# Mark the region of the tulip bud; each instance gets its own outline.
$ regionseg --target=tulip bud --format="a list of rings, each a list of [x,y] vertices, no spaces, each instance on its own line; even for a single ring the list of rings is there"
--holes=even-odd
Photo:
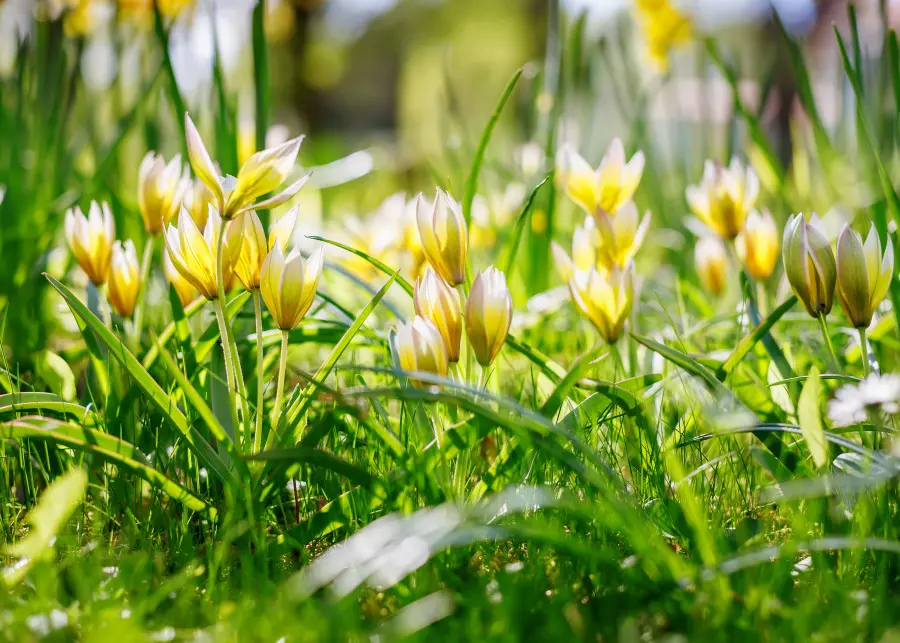
[[[199,178],[189,182],[184,194],[183,204],[199,229],[204,229],[209,215],[209,206],[218,207],[215,196],[205,184]]]
[[[893,247],[889,239],[883,252],[878,232],[871,226],[864,245],[860,235],[845,224],[838,240],[836,263],[837,274],[836,293],[839,302],[847,318],[856,328],[867,328],[871,323],[875,310],[884,298],[890,286],[894,265]]]
[[[814,215],[809,224],[801,214],[796,214],[789,219],[785,228],[782,251],[785,272],[794,292],[812,317],[827,315],[832,307],[837,274],[835,258],[828,240],[818,226],[818,218]]]
[[[572,200],[591,215],[601,212],[616,214],[619,208],[631,200],[641,180],[645,162],[643,153],[639,151],[626,163],[624,147],[621,140],[616,137],[611,144],[596,171],[569,145],[563,146],[557,154],[557,181]]]
[[[169,255],[168,248],[165,248],[163,255],[163,271],[167,282],[173,286],[179,298],[182,308],[186,306],[196,299],[198,293],[192,284],[184,278],[181,274],[175,267]]]
[[[215,205],[220,212],[224,211],[225,198],[223,189],[220,180],[220,172],[213,162],[204,144],[200,135],[188,114],[185,114],[185,131],[189,158],[192,169],[200,181],[206,185],[213,195]]]
[[[449,367],[445,344],[440,332],[436,326],[429,320],[416,316],[413,321],[401,324],[397,327],[394,342],[395,356],[402,370],[409,373],[413,372],[430,373],[443,377],[447,375]],[[410,377],[410,383],[417,388],[429,387],[433,385]]]
[[[297,218],[297,210],[294,208],[272,225],[268,241],[263,229],[262,224],[257,214],[251,210],[234,223],[242,228],[243,241],[240,256],[235,268],[235,274],[247,291],[257,290],[260,286],[260,273],[262,265],[269,251],[277,244],[284,253],[292,237]]]
[[[421,194],[417,196],[416,215],[418,228],[425,256],[439,275],[453,287],[465,282],[468,239],[467,224],[458,203],[442,190],[438,189],[430,210],[424,202]]]
[[[276,325],[282,330],[288,331],[296,328],[313,304],[323,265],[323,251],[320,246],[306,261],[296,247],[285,256],[280,245],[276,243],[264,261],[260,273],[260,290],[264,301]]]
[[[615,343],[622,333],[633,304],[633,267],[629,266],[626,270],[614,270],[608,273],[599,271],[593,268],[587,273],[577,274],[570,280],[569,285],[573,300],[578,310],[591,321],[607,343]]]
[[[735,240],[735,245],[738,256],[750,277],[758,281],[764,281],[770,277],[778,258],[779,244],[777,227],[771,214],[767,210],[761,214],[755,210],[750,210],[742,230]]]
[[[698,240],[695,247],[695,266],[701,282],[706,290],[715,295],[720,295],[724,290],[727,282],[728,262],[725,246],[717,237],[706,236]]]
[[[162,232],[164,226],[171,222],[177,216],[185,194],[190,185],[189,178],[186,171],[182,171],[181,155],[176,155],[167,165],[162,156],[151,151],[146,154],[139,167],[138,194],[139,209],[148,234],[157,235]]]
[[[594,219],[598,233],[595,237],[597,244],[596,254],[598,263],[607,269],[619,268],[624,269],[632,260],[644,241],[651,221],[651,216],[648,211],[641,220],[637,208],[632,201],[620,208],[616,215],[612,216],[602,211],[595,214]]]
[[[449,362],[454,363],[459,361],[462,330],[462,317],[459,294],[442,279],[429,267],[423,277],[417,278],[414,293],[414,306],[418,315],[430,321],[438,328],[444,341]]]
[[[487,367],[493,362],[506,340],[512,321],[513,309],[512,298],[507,285],[504,273],[491,266],[478,274],[473,282],[466,305],[465,314],[466,333],[474,353],[480,365]]]
[[[242,240],[240,223],[223,222],[215,208],[210,208],[207,222],[203,232],[198,228],[186,209],[182,207],[176,227],[170,224],[166,229],[164,237],[171,261],[179,273],[199,291],[208,301],[218,298],[217,261],[218,238],[222,225],[227,225],[223,242],[222,277],[226,290],[234,275],[234,269],[241,252]]]
[[[76,260],[95,286],[100,286],[106,283],[112,254],[112,245],[115,239],[115,225],[108,203],[99,204],[92,200],[87,217],[78,206],[66,212],[64,225],[67,242]]]
[[[738,159],[733,159],[730,166],[726,169],[722,164],[711,161],[706,161],[701,185],[687,187],[686,197],[692,212],[717,235],[726,240],[732,240],[740,233],[749,212],[754,206],[759,194],[759,179],[751,167],[745,167]]]
[[[111,264],[108,283],[108,298],[111,305],[122,318],[132,318],[140,288],[140,268],[134,244],[130,239],[123,243],[117,240],[113,246]]]

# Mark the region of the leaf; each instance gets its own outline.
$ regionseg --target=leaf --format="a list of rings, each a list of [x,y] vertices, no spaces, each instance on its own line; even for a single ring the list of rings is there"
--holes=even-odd
[[[243,457],[248,460],[282,463],[303,463],[331,471],[346,478],[355,484],[369,486],[375,479],[369,472],[345,460],[319,449],[311,448],[302,445],[286,449],[266,451]]]
[[[798,408],[798,417],[800,427],[816,466],[821,469],[828,464],[828,445],[824,436],[824,431],[821,420],[819,401],[821,386],[818,368],[814,365],[810,370],[799,397]]]
[[[549,172],[544,177],[532,190],[525,202],[516,223],[515,228],[505,263],[504,274],[508,276],[512,274],[514,264],[520,245],[523,233],[536,197],[539,191],[552,177],[553,173]]]
[[[73,400],[76,395],[75,377],[67,362],[57,354],[48,350],[44,350],[37,355],[35,366],[38,377],[45,382],[52,392],[64,400],[69,401]]]
[[[88,409],[78,404],[64,401],[55,394],[49,393],[33,392],[35,393],[16,393],[0,395],[0,414],[7,413],[21,413],[40,410],[72,415],[82,421],[90,413]]]
[[[743,337],[721,367],[720,372],[726,375],[732,372],[736,367],[753,348],[756,344],[766,336],[775,323],[781,319],[797,302],[796,296],[791,295],[788,299],[775,309],[769,316],[753,329],[751,333]]]
[[[687,355],[670,347],[643,336],[631,333],[632,337],[639,343],[690,373],[704,380],[711,390],[725,397],[732,397],[730,392],[709,369]]]
[[[398,284],[411,296],[414,294],[414,287],[397,272],[378,259],[373,257],[362,251],[332,240],[310,234],[306,238],[335,246],[353,254],[367,261],[380,271],[389,276],[393,276]]]
[[[601,342],[591,350],[580,355],[566,374],[559,382],[549,398],[540,409],[541,414],[548,418],[555,415],[572,389],[583,374],[606,347],[606,344]]]

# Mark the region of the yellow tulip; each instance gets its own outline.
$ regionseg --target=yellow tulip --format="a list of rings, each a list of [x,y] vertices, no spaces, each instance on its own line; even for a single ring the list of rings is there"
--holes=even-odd
[[[469,343],[480,365],[487,367],[493,362],[506,340],[512,322],[513,310],[512,298],[503,272],[491,266],[475,276],[466,304],[465,313],[465,327]]]
[[[820,317],[828,314],[832,307],[837,274],[835,258],[830,245],[819,225],[818,217],[814,214],[808,223],[801,214],[796,214],[789,219],[785,227],[782,252],[785,272],[794,292],[812,317]]]
[[[459,204],[450,196],[438,188],[433,204],[429,209],[420,193],[417,197],[416,210],[417,224],[424,254],[437,273],[451,285],[455,286],[465,282],[468,241],[468,232],[467,225]]]
[[[633,280],[633,267],[629,266],[626,270],[614,270],[605,274],[592,267],[587,273],[577,274],[568,282],[573,300],[580,312],[590,320],[607,343],[615,343],[622,333],[627,319],[632,309],[634,293]]]
[[[272,226],[268,240],[263,230],[262,224],[256,213],[251,211],[242,216],[235,224],[241,227],[243,240],[240,256],[235,268],[235,274],[245,288],[250,291],[260,288],[260,272],[264,261],[269,251],[277,242],[283,253],[287,249],[297,221],[297,209],[293,208]]]
[[[585,274],[593,268],[605,270],[597,261],[596,238],[598,234],[592,217],[588,216],[582,226],[576,227],[573,237],[572,246],[572,257],[568,255],[564,249],[555,242],[551,242],[551,249],[556,267],[563,281],[567,283],[577,274]]]
[[[767,210],[761,214],[755,210],[750,210],[742,230],[735,240],[735,245],[738,256],[749,275],[757,281],[763,281],[769,278],[773,271],[779,254],[779,237],[777,227],[771,214]]]
[[[430,321],[417,315],[413,321],[401,324],[397,327],[394,340],[394,345],[396,358],[402,370],[409,373],[417,372],[434,374],[443,377],[447,376],[449,365],[444,341],[438,328]],[[410,377],[410,383],[416,387],[429,387],[434,385]]]
[[[692,39],[693,33],[692,25],[688,18],[679,11],[671,0],[635,0],[636,20],[640,29],[649,61],[658,73],[666,73],[669,66],[669,55],[672,49],[688,42]]]
[[[132,318],[140,289],[140,267],[134,244],[130,239],[124,243],[116,241],[113,248],[108,284],[108,298],[111,305],[122,318]]]
[[[631,200],[641,180],[645,163],[644,154],[638,150],[626,164],[624,147],[621,140],[616,138],[612,142],[596,171],[569,145],[563,146],[557,154],[557,167],[556,180],[569,197],[591,215],[601,212],[616,214],[619,209]]]
[[[167,165],[162,156],[151,151],[146,154],[139,167],[138,192],[139,207],[147,232],[152,235],[157,235],[178,215],[185,193],[190,185],[186,167],[182,172],[181,156],[177,154]]]
[[[837,275],[836,294],[839,302],[847,318],[856,328],[867,328],[871,323],[875,310],[887,293],[893,276],[894,260],[892,244],[889,239],[886,247],[882,250],[881,240],[873,224],[864,243],[860,234],[850,229],[846,223],[838,239],[836,262]]]
[[[732,240],[740,233],[748,214],[753,208],[759,195],[759,179],[751,167],[745,167],[738,159],[733,159],[729,168],[710,160],[705,163],[703,178],[699,186],[689,186],[686,190],[686,197],[692,212],[717,235],[726,240]]]
[[[602,266],[608,269],[618,268],[623,269],[629,264],[643,243],[650,226],[651,216],[648,211],[641,220],[634,202],[630,202],[619,210],[614,217],[604,212],[600,212],[595,215],[597,249],[596,247],[597,260]]]
[[[216,260],[219,233],[222,225],[227,225],[223,244],[222,271],[224,284],[229,284],[234,274],[234,269],[240,255],[242,243],[241,228],[240,222],[223,222],[215,208],[210,208],[208,220],[202,233],[183,206],[177,220],[177,228],[170,223],[165,232],[165,240],[170,258],[177,271],[208,300],[214,300],[218,297]]]
[[[99,204],[92,200],[87,217],[78,206],[68,210],[64,221],[65,235],[69,246],[80,266],[94,285],[99,286],[106,283],[112,254],[112,248],[115,238],[115,225],[108,203]]]
[[[726,249],[721,240],[712,236],[700,238],[696,244],[694,256],[696,269],[701,282],[706,290],[715,295],[720,295],[726,287],[728,271],[728,261]]]
[[[208,218],[210,206],[217,207],[216,198],[207,186],[200,179],[193,179],[186,187],[183,204],[199,229],[204,229]]]
[[[295,329],[313,304],[323,265],[323,251],[320,246],[306,261],[296,247],[285,256],[279,244],[275,243],[262,265],[260,276],[260,289],[262,297],[275,323],[282,330],[287,331]]]
[[[183,276],[175,267],[169,255],[168,248],[165,248],[163,255],[163,271],[167,282],[173,286],[179,298],[180,303],[183,308],[196,299],[198,293],[195,287],[188,281]]]
[[[427,268],[424,276],[416,279],[414,294],[414,307],[419,316],[429,320],[438,328],[444,341],[449,362],[453,363],[459,361],[462,330],[462,317],[459,294],[442,279],[431,268]]]

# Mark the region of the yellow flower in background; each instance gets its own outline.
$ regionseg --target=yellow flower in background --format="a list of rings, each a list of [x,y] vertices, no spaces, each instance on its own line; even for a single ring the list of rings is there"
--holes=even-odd
[[[65,34],[70,37],[81,37],[90,36],[98,27],[104,23],[109,16],[109,8],[106,3],[98,0],[68,0],[69,10],[65,12],[63,23]]]
[[[240,256],[235,267],[235,274],[245,288],[250,291],[260,288],[260,271],[268,253],[277,243],[284,253],[291,240],[297,220],[298,208],[292,208],[288,213],[271,226],[270,233],[268,239],[263,229],[261,221],[255,212],[248,212],[233,224],[242,228],[241,234],[243,239]]]
[[[636,21],[640,30],[644,44],[648,60],[657,72],[662,74],[667,72],[669,67],[669,57],[671,50],[680,45],[690,42],[693,37],[693,30],[690,20],[682,14],[671,0],[635,0]]]
[[[115,224],[108,204],[91,201],[87,217],[78,206],[68,210],[65,216],[64,225],[67,242],[77,262],[95,286],[102,286],[107,280],[112,254],[112,247],[115,240]]]
[[[462,315],[459,294],[442,279],[437,274],[430,266],[425,272],[424,276],[416,279],[414,294],[414,305],[416,312],[419,316],[429,320],[438,328],[445,343],[448,361],[452,363],[459,361],[462,330]]]
[[[615,215],[619,208],[631,200],[641,180],[645,163],[644,154],[638,150],[626,164],[624,147],[621,140],[616,137],[610,145],[598,168],[594,170],[588,163],[575,149],[568,145],[563,146],[557,154],[556,167],[556,181],[571,199],[592,216],[600,211]]]
[[[437,273],[451,285],[455,286],[465,282],[468,241],[468,232],[467,225],[459,204],[450,196],[438,187],[433,204],[429,209],[420,193],[417,197],[416,210],[417,224],[424,254]]]
[[[597,245],[596,251],[598,263],[608,269],[618,268],[623,269],[630,263],[643,243],[650,226],[651,216],[648,212],[641,218],[636,207],[632,201],[620,208],[615,217],[601,211],[594,217],[597,233],[595,237]]]
[[[227,226],[223,243],[223,257],[222,268],[224,284],[229,285],[234,275],[234,269],[241,252],[242,240],[240,223],[223,222],[217,211],[212,207],[205,227],[202,232],[196,225],[186,209],[182,207],[176,227],[169,223],[164,236],[170,258],[177,271],[201,293],[207,300],[215,300],[218,295],[216,267],[217,248],[219,234],[222,224]]]
[[[762,213],[752,209],[748,215],[743,228],[735,240],[735,247],[739,258],[748,274],[757,281],[764,281],[770,277],[776,264],[779,253],[779,236],[777,227],[773,217],[767,210]]]
[[[108,298],[111,305],[121,317],[128,319],[133,315],[141,285],[140,280],[140,268],[135,246],[131,240],[127,240],[124,244],[117,240],[113,246],[108,285]]]
[[[166,18],[172,18],[177,17],[180,13],[194,4],[197,0],[117,0],[118,8],[123,17],[137,19],[143,24],[152,25],[154,5],[154,1],[158,5],[161,15]]]
[[[465,325],[467,337],[478,362],[483,367],[489,366],[497,356],[506,340],[512,322],[513,310],[512,298],[503,272],[490,265],[487,269],[478,273],[473,282],[465,308]]]
[[[808,223],[802,214],[795,214],[790,217],[785,227],[782,251],[785,273],[794,292],[812,317],[827,315],[832,307],[837,275],[836,261],[831,247],[822,229],[817,216],[814,213]]]
[[[887,294],[893,275],[894,263],[893,246],[889,239],[883,250],[880,238],[873,224],[864,243],[860,234],[852,230],[846,223],[838,239],[836,262],[837,275],[836,294],[839,302],[847,318],[857,328],[867,328],[871,323],[875,310]]]
[[[746,167],[737,159],[733,159],[728,169],[718,162],[706,161],[701,183],[697,186],[689,186],[686,190],[686,198],[692,212],[717,235],[726,240],[733,240],[740,233],[748,214],[754,207],[759,194],[759,179],[751,167]]]
[[[210,190],[200,179],[195,179],[187,183],[184,195],[183,204],[199,229],[204,229],[209,215],[209,210],[210,206],[217,207],[215,195]]]
[[[187,168],[182,169],[181,156],[177,155],[167,164],[162,156],[150,150],[144,157],[139,167],[138,192],[138,204],[147,232],[152,235],[159,235],[165,226],[173,221],[179,211],[185,194],[190,186]]]
[[[633,266],[629,266],[626,270],[614,270],[605,274],[593,268],[585,274],[577,274],[568,282],[574,303],[581,313],[591,321],[605,341],[611,344],[616,342],[623,332],[625,323],[632,309],[634,295],[633,276]]]
[[[556,267],[563,281],[567,283],[577,274],[585,274],[593,268],[604,270],[597,262],[596,240],[597,234],[593,217],[587,216],[583,225],[576,228],[573,234],[571,258],[564,249],[555,242],[551,242],[551,249]]]
[[[394,340],[395,357],[401,369],[408,373],[418,372],[434,374],[446,378],[449,366],[448,358],[444,341],[438,328],[429,320],[416,316],[413,321],[400,324],[396,330]],[[416,387],[429,387],[434,385],[410,377],[410,383]]]
[[[285,256],[279,243],[275,243],[262,265],[260,279],[260,289],[262,297],[275,323],[279,329],[287,331],[295,329],[313,304],[323,265],[323,251],[320,246],[306,261],[296,247]]]
[[[718,237],[708,236],[698,240],[695,246],[694,258],[696,270],[702,284],[707,291],[715,295],[720,295],[725,289],[727,283],[728,267],[727,251],[722,241]]]
[[[185,307],[197,298],[198,293],[195,287],[188,281],[183,276],[175,267],[169,255],[168,248],[165,248],[163,254],[163,269],[164,275],[168,283],[175,289],[182,307]]]

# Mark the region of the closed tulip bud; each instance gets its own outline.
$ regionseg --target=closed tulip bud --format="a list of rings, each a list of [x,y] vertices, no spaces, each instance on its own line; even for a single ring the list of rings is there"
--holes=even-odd
[[[465,308],[465,324],[467,337],[478,362],[484,367],[489,366],[497,356],[506,340],[512,321],[513,311],[512,298],[508,288],[504,273],[491,266],[478,274],[473,282]]]
[[[103,285],[107,280],[112,254],[112,248],[115,238],[115,226],[111,211],[106,203],[99,204],[92,201],[86,217],[78,206],[66,212],[64,224],[67,242],[77,262],[93,284],[97,286]]]
[[[601,212],[616,214],[621,207],[632,199],[642,177],[645,161],[643,153],[639,151],[626,163],[624,147],[621,140],[616,138],[611,143],[599,166],[596,170],[569,145],[563,146],[557,154],[557,169],[556,180],[569,197],[591,215]]]
[[[186,307],[190,303],[195,300],[198,294],[196,288],[188,281],[183,276],[175,267],[169,255],[168,248],[165,248],[163,255],[163,271],[167,282],[173,286],[179,298],[182,308]]]
[[[239,260],[235,267],[235,274],[245,289],[251,291],[260,288],[260,272],[264,261],[270,250],[277,243],[284,253],[292,237],[297,218],[297,211],[296,207],[272,225],[268,239],[263,230],[262,224],[257,214],[251,210],[234,223],[242,228],[243,241]]]
[[[620,208],[614,217],[602,211],[595,215],[596,228],[598,232],[596,238],[598,243],[596,252],[598,263],[607,269],[619,268],[623,269],[630,263],[643,243],[650,226],[651,216],[648,211],[641,220],[637,208],[632,201]]]
[[[185,194],[190,184],[186,171],[182,169],[181,157],[177,154],[167,165],[162,156],[150,151],[144,157],[139,167],[138,194],[138,202],[141,215],[144,221],[146,231],[152,235],[159,235],[165,226],[177,216]]]
[[[137,255],[134,244],[130,239],[124,243],[116,241],[113,248],[108,284],[108,298],[111,305],[122,318],[132,318],[140,289],[140,269]]]
[[[563,281],[567,283],[577,273],[586,273],[591,269],[597,266],[597,253],[596,246],[598,233],[593,218],[589,216],[585,220],[584,225],[576,227],[572,242],[572,257],[568,255],[564,249],[555,242],[551,242],[551,249],[556,267]]]
[[[789,219],[785,228],[782,251],[785,273],[794,292],[812,317],[826,316],[832,308],[837,274],[835,258],[828,240],[818,226],[816,216],[808,223],[801,214],[796,214]]]
[[[216,261],[219,235],[222,224],[227,226],[223,243],[222,277],[226,290],[234,275],[234,270],[241,252],[242,240],[240,222],[235,223],[223,222],[216,209],[211,207],[206,225],[202,232],[196,225],[186,209],[182,208],[177,221],[177,228],[170,224],[165,231],[165,240],[170,258],[177,271],[201,293],[207,300],[215,300],[218,295]]]
[[[751,167],[745,167],[738,159],[733,159],[730,166],[726,168],[722,164],[711,161],[706,161],[701,185],[687,187],[686,197],[692,212],[717,235],[726,240],[733,240],[740,233],[748,214],[755,204],[759,194],[759,179]]]
[[[296,247],[285,256],[280,245],[276,243],[263,263],[260,276],[260,289],[262,297],[275,323],[279,329],[287,331],[295,329],[313,304],[323,265],[323,251],[320,246],[306,261]]]
[[[451,285],[455,286],[465,282],[468,241],[468,232],[467,225],[459,204],[442,190],[438,189],[433,204],[429,209],[420,193],[417,198],[416,209],[416,219],[424,253],[431,265],[440,276]]]
[[[894,260],[892,244],[889,240],[883,251],[877,231],[872,225],[864,244],[860,235],[845,224],[838,240],[836,261],[837,273],[836,295],[847,318],[856,328],[867,328],[871,323],[875,310],[887,293],[893,276]]]
[[[726,250],[724,244],[716,237],[709,236],[699,239],[696,244],[694,256],[696,269],[701,282],[705,289],[715,295],[720,295],[724,290],[727,282],[728,262]]]
[[[779,253],[779,242],[777,226],[771,214],[767,210],[761,214],[755,210],[751,210],[748,215],[743,228],[735,241],[736,250],[739,258],[750,277],[758,281],[763,281],[769,278],[773,272]]]
[[[190,180],[184,195],[183,204],[199,229],[204,230],[209,213],[209,206],[218,207],[216,199],[211,190],[199,179]]]
[[[459,361],[462,330],[462,317],[459,294],[437,275],[432,268],[428,268],[423,276],[416,280],[414,295],[414,306],[418,315],[432,322],[438,329],[444,341],[449,362],[454,363]]]
[[[625,323],[632,309],[634,293],[632,268],[630,265],[627,270],[599,271],[593,268],[588,273],[577,274],[570,280],[569,285],[573,300],[579,311],[591,321],[605,341],[611,344],[616,342],[623,332]]]
[[[445,343],[438,328],[430,321],[417,315],[413,321],[401,324],[397,327],[394,342],[395,356],[402,370],[409,373],[428,373],[443,377],[447,376],[449,365]],[[410,377],[410,383],[417,388],[426,388],[434,385]]]

